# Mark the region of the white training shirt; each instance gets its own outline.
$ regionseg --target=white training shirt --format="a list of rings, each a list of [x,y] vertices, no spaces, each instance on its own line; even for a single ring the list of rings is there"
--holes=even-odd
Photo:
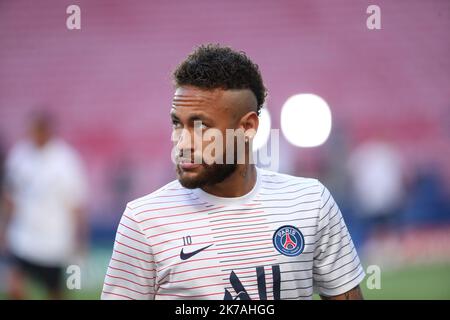
[[[42,148],[38,148],[32,143],[27,141],[21,142],[12,149],[6,161],[6,180],[14,202],[14,211],[7,235],[9,248],[13,254],[36,264],[52,266],[67,263],[74,253],[75,242],[75,225],[73,209],[83,204],[86,194],[86,184],[84,172],[78,156],[74,150],[64,142],[58,139],[53,139]]]
[[[119,224],[111,260],[106,275],[102,295],[102,299],[264,299],[312,299],[313,291],[326,296],[339,295],[357,286],[365,275],[341,213],[331,194],[318,180],[285,175],[257,168],[257,181],[253,189],[246,195],[236,198],[223,198],[208,194],[200,189],[185,189],[177,180],[148,195],[128,203]],[[277,233],[284,236],[273,238],[280,226],[282,231]]]

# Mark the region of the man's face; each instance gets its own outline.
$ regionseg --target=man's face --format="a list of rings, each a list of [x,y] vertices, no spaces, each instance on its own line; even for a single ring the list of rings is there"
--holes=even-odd
[[[37,119],[32,122],[30,126],[29,132],[30,132],[31,139],[37,147],[43,147],[51,138],[52,133],[51,132],[51,128],[50,124],[46,121],[45,120]]]
[[[205,90],[190,86],[178,87],[175,93],[172,104],[171,115],[173,127],[173,140],[175,144],[175,154],[177,178],[185,188],[196,188],[213,185],[223,181],[237,169],[236,161],[226,164],[226,151],[231,146],[227,146],[227,139],[225,139],[226,129],[237,129],[239,125],[239,116],[233,102],[237,94],[223,89]],[[211,163],[211,159],[205,159],[205,150],[214,140],[195,144],[194,140],[201,142],[203,134],[209,129],[221,131],[223,137],[222,148],[215,148],[214,158],[222,159],[221,163]]]

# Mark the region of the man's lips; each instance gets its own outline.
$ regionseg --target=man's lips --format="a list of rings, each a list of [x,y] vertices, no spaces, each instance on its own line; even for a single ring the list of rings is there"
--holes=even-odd
[[[178,166],[182,169],[185,170],[192,170],[196,168],[201,166],[201,164],[194,163],[189,160],[181,159],[177,161]]]
[[[182,168],[180,169],[187,170],[192,170],[200,166],[200,164],[189,163],[185,162],[187,163],[181,163],[178,165]]]

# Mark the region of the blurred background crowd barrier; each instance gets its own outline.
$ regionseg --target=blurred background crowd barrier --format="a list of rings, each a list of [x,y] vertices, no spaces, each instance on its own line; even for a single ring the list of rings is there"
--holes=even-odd
[[[419,1],[312,0],[290,1],[102,1],[24,1],[2,0],[0,4],[0,161],[5,162],[13,147],[29,135],[29,114],[44,110],[55,118],[55,132],[75,150],[82,164],[86,180],[85,214],[89,232],[83,260],[79,261],[82,276],[80,289],[67,290],[66,297],[76,299],[98,299],[112,248],[116,227],[127,202],[155,190],[175,177],[170,155],[171,150],[169,113],[172,94],[171,71],[197,45],[208,42],[219,43],[244,51],[258,64],[269,92],[266,108],[270,114],[272,128],[280,128],[281,109],[288,98],[300,93],[312,93],[323,98],[329,106],[332,117],[332,128],[327,140],[317,147],[297,148],[280,133],[280,172],[320,179],[330,190],[337,200],[365,266],[378,265],[381,269],[381,290],[371,290],[363,286],[364,294],[370,299],[450,299],[450,2],[445,0]],[[81,10],[81,30],[67,30],[67,6],[77,4]],[[377,4],[381,10],[381,30],[367,29],[367,6]],[[7,298],[8,260],[4,250],[0,257],[0,298]],[[32,298],[43,298],[42,291],[36,283],[26,286]]]

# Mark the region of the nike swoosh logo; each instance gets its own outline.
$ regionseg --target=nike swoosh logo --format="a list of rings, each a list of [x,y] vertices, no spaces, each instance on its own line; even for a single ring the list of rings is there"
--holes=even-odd
[[[180,255],[180,259],[182,260],[186,260],[197,254],[202,251],[208,248],[214,244],[209,244],[211,245],[206,246],[195,251],[189,253],[185,253],[183,250],[184,248],[181,250]]]

